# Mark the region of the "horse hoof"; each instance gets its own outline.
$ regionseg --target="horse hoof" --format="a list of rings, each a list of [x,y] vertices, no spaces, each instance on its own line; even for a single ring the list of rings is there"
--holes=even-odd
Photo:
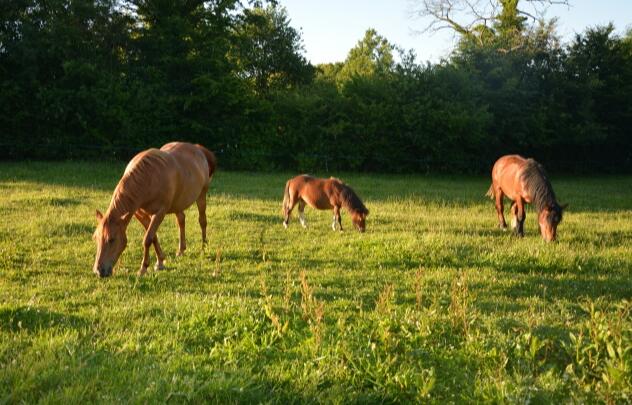
[[[138,276],[142,276],[146,274],[147,272],[147,266],[141,266],[141,267],[137,274]]]
[[[176,252],[176,256],[179,257],[183,255],[184,251],[180,251],[180,250]]]
[[[285,222],[283,222],[283,225],[285,229],[288,229],[288,224]]]

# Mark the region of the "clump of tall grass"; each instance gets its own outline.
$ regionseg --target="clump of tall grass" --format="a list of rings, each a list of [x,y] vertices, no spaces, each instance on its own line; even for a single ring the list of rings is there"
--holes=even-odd
[[[283,308],[286,313],[290,312],[292,305],[292,295],[294,288],[294,283],[292,275],[292,272],[289,268],[286,272],[286,276],[284,286],[283,304]]]
[[[289,325],[289,320],[282,323],[279,316],[274,309],[272,296],[269,292],[266,283],[264,274],[262,274],[260,285],[263,301],[262,307],[266,316],[271,322],[274,328],[276,333],[279,337],[285,334],[287,330]]]
[[[420,266],[415,273],[414,287],[415,297],[416,309],[419,310],[422,308],[423,292],[424,284],[423,275],[424,275],[423,271],[423,267]]]
[[[318,300],[314,297],[312,288],[308,283],[305,271],[301,271],[299,276],[301,285],[301,306],[303,318],[308,324],[314,338],[316,349],[321,347],[324,328],[323,322],[324,316],[324,303]]]
[[[213,277],[217,277],[220,275],[221,271],[222,247],[218,247],[216,251],[216,253],[214,265]]]
[[[472,323],[473,319],[471,311],[472,300],[472,296],[469,290],[467,276],[464,271],[460,271],[453,279],[451,285],[450,305],[448,309],[449,313],[449,317],[453,327],[463,335],[468,338],[470,330],[470,324]]]
[[[392,311],[392,307],[394,296],[394,289],[393,284],[386,284],[381,292],[377,298],[375,311],[382,315],[388,315]]]
[[[585,302],[580,306],[588,315],[588,319],[581,323],[578,333],[569,333],[570,341],[565,347],[572,360],[566,368],[565,374],[573,383],[589,394],[588,400],[594,400],[590,396],[594,395],[597,399],[606,403],[630,403],[632,399],[632,301],[624,300],[618,303],[605,305],[602,300]]]

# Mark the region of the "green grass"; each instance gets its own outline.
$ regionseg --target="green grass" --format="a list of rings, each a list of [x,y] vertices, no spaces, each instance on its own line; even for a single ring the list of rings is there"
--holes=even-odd
[[[540,238],[534,213],[528,209],[524,240],[498,230],[493,203],[483,196],[489,185],[487,177],[445,177],[338,174],[362,196],[370,211],[365,235],[353,231],[348,215],[343,214],[344,234],[331,231],[331,212],[306,210],[309,229],[303,230],[294,216],[288,231],[282,228],[280,206],[284,182],[291,174],[217,173],[208,195],[209,244],[203,251],[195,206],[187,212],[188,251],[176,259],[177,233],[174,216],[169,216],[158,231],[168,257],[167,270],[136,277],[141,258],[141,226],[134,221],[128,231],[129,243],[112,278],[99,280],[93,273],[95,209],[105,210],[124,163],[0,163],[0,403],[173,402],[405,402],[466,403],[477,402],[544,403],[589,402],[622,403],[632,401],[632,177],[552,178],[557,195],[571,206],[558,230],[559,242],[547,245]]]

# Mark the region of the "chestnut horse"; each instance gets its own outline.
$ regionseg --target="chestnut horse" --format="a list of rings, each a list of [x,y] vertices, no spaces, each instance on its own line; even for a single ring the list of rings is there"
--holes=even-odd
[[[533,204],[538,214],[538,221],[541,234],[544,240],[548,242],[556,240],[556,229],[562,218],[563,211],[567,205],[562,206],[558,203],[554,192],[543,168],[539,163],[532,159],[526,159],[518,155],[507,155],[498,159],[492,168],[492,183],[487,193],[495,202],[500,227],[503,229],[507,228],[503,213],[503,197],[506,196],[513,201],[511,208],[512,216],[512,226],[520,237],[524,236],[525,203]]]
[[[325,179],[317,178],[307,175],[299,175],[287,181],[283,200],[284,228],[288,227],[291,211],[297,203],[298,205],[300,224],[306,229],[306,223],[304,215],[304,209],[306,204],[313,208],[321,210],[332,209],[334,214],[332,228],[335,232],[337,222],[341,231],[343,231],[340,212],[342,206],[351,214],[353,223],[360,232],[364,232],[366,227],[365,220],[369,212],[355,192],[340,180],[335,178]]]
[[[165,145],[160,149],[149,149],[138,154],[129,162],[122,177],[115,189],[108,209],[105,214],[96,211],[97,227],[93,237],[96,243],[97,248],[93,272],[102,277],[110,276],[114,265],[127,245],[126,229],[134,215],[146,230],[143,241],[144,252],[139,275],[145,274],[149,263],[149,247],[153,244],[157,257],[156,269],[162,269],[165,257],[158,241],[157,230],[167,213],[175,213],[179,229],[179,247],[177,255],[181,255],[186,248],[185,235],[185,219],[184,210],[195,202],[197,203],[203,243],[206,243],[206,195],[210,180],[216,168],[216,160],[214,154],[202,146],[181,142],[173,142]]]

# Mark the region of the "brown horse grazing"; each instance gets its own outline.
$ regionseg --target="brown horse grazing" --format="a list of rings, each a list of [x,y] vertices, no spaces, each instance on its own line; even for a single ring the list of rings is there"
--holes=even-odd
[[[334,217],[332,225],[333,230],[336,231],[337,222],[341,231],[343,231],[340,212],[342,206],[351,214],[353,223],[360,232],[364,232],[366,228],[365,220],[369,212],[355,192],[347,185],[335,178],[325,179],[317,178],[307,175],[299,175],[287,181],[283,200],[284,228],[288,227],[290,215],[293,208],[298,202],[299,217],[301,225],[306,229],[306,223],[304,215],[304,209],[306,204],[313,208],[322,210],[327,209],[333,209]]]
[[[530,203],[534,205],[538,213],[538,220],[541,234],[545,241],[554,241],[556,237],[556,229],[562,218],[563,211],[567,205],[559,205],[543,167],[533,159],[526,159],[518,155],[506,155],[497,160],[492,169],[492,184],[487,193],[495,202],[500,228],[507,229],[503,213],[503,197],[505,196],[514,201],[511,207],[512,217],[512,226],[520,237],[524,236],[523,226],[526,217],[525,208],[525,203]]]
[[[182,254],[186,248],[185,237],[185,221],[184,210],[195,202],[197,203],[203,243],[206,243],[206,195],[210,180],[216,168],[216,160],[214,154],[202,146],[180,142],[173,142],[165,145],[160,149],[150,149],[137,154],[127,166],[123,175],[114,191],[109,207],[105,214],[96,210],[97,227],[93,237],[97,245],[96,255],[93,272],[102,277],[110,276],[114,265],[127,245],[126,230],[132,217],[136,217],[146,230],[143,242],[144,254],[138,275],[146,273],[149,262],[149,247],[153,244],[157,257],[156,269],[162,269],[165,257],[158,242],[157,231],[166,214],[175,213],[180,233],[178,255]]]

